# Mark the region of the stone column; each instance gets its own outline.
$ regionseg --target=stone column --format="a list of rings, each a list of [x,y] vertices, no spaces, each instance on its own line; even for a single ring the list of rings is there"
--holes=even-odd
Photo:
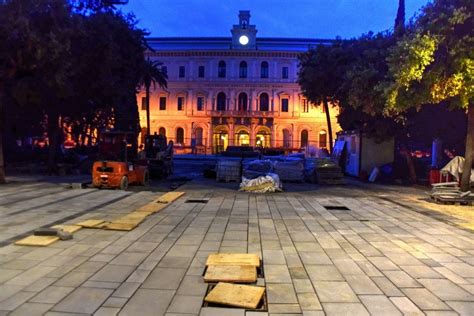
[[[277,125],[274,123],[273,122],[271,129],[271,147],[275,148],[277,144],[276,141],[276,137]]]
[[[186,98],[186,105],[185,112],[187,116],[192,116],[194,111],[193,106],[193,90],[191,89],[189,89]]]
[[[207,146],[210,154],[211,153],[213,152],[213,128],[212,121],[209,121],[208,124],[208,133]]]
[[[296,90],[293,91],[293,96],[291,104],[292,104],[292,116],[297,117],[299,117],[300,109],[299,100],[298,91]]]
[[[235,124],[234,118],[229,118],[228,123],[229,128],[228,143],[230,146],[234,145],[234,138]]]

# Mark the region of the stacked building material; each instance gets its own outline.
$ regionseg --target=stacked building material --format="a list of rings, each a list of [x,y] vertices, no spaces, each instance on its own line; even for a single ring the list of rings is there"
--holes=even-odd
[[[462,192],[457,182],[446,182],[442,183],[432,184],[432,190],[430,194],[430,197],[437,202],[443,204],[474,205],[474,194],[469,191],[465,192]]]
[[[222,158],[218,160],[216,170],[216,181],[235,182],[240,182],[241,178],[241,158],[234,159],[236,158]]]
[[[341,169],[335,162],[330,159],[319,159],[315,161],[315,171],[317,182],[320,184],[343,184],[343,178],[344,176]]]
[[[279,176],[281,181],[292,181],[303,182],[305,178],[304,169],[304,160],[299,158],[288,158],[283,161],[276,161],[274,164],[274,172]]]

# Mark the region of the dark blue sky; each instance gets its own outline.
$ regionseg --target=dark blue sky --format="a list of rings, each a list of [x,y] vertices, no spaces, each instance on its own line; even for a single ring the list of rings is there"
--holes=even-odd
[[[229,36],[232,25],[237,23],[237,15],[239,10],[251,10],[251,23],[256,24],[258,32],[256,36],[267,37],[334,38],[338,36],[345,38],[358,36],[369,31],[377,32],[392,28],[398,5],[398,0],[131,0],[122,9],[126,12],[133,12],[140,21],[139,26],[151,32],[151,36],[161,37],[178,36]],[[406,0],[406,20],[413,16],[429,0]]]

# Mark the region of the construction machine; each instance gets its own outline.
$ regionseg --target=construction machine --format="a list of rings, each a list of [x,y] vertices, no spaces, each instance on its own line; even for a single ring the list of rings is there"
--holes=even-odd
[[[118,188],[123,190],[127,189],[129,184],[148,185],[149,179],[149,174],[148,167],[138,163],[138,157],[137,138],[136,134],[132,132],[110,131],[105,131],[100,133],[99,138],[99,160],[94,162],[92,172],[92,178],[93,186],[99,188]]]
[[[145,136],[144,143],[144,151],[140,153],[140,160],[143,161],[145,160],[150,172],[151,177],[156,178],[165,178],[172,173],[173,147],[172,142],[167,144],[166,136],[160,134],[149,135]]]

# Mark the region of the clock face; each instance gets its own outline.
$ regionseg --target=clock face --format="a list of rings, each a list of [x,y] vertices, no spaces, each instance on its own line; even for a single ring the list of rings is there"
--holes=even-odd
[[[246,35],[242,35],[241,37],[240,35],[239,42],[242,45],[247,45],[249,41],[249,39]]]

